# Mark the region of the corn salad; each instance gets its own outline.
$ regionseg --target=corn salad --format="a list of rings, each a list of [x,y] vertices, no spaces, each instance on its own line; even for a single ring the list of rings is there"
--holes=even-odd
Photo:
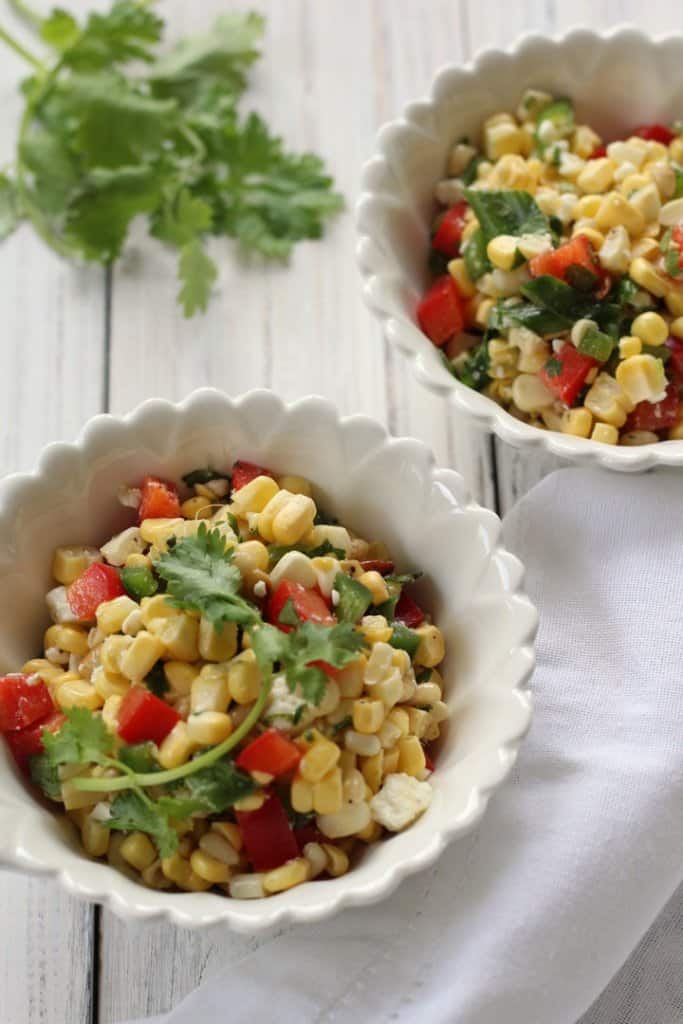
[[[432,234],[431,265],[438,276],[417,307],[418,323],[436,346],[441,347],[450,372],[500,404],[516,417],[538,427],[611,444],[636,445],[683,439],[683,201],[683,126],[645,125],[625,139],[605,143],[591,126],[576,122],[571,102],[534,89],[526,91],[515,114],[500,112],[484,121],[480,147],[463,138],[450,149],[446,178],[437,185],[436,198],[440,206]]]
[[[184,489],[152,476],[120,496],[122,503],[137,509],[137,521],[98,548],[77,545],[58,547],[52,561],[55,584],[46,597],[52,620],[44,636],[43,653],[0,681],[0,727],[20,768],[65,811],[78,830],[84,850],[156,889],[215,890],[238,899],[270,896],[312,879],[343,875],[366,846],[410,826],[431,804],[431,748],[448,716],[439,667],[445,654],[443,634],[409,594],[414,574],[397,575],[385,545],[368,542],[326,516],[316,504],[308,480],[237,461],[230,476],[202,469],[184,476]]]

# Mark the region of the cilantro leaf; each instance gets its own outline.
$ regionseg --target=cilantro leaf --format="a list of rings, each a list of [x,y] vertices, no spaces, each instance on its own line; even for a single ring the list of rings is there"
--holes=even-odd
[[[91,13],[82,31],[78,32],[73,18],[63,11],[55,11],[43,26],[43,36],[47,42],[63,52],[63,59],[66,65],[82,70],[94,70],[111,65],[122,64],[132,60],[151,61],[152,55],[149,46],[160,41],[163,23],[147,6],[135,0],[116,0],[107,14]]]
[[[144,680],[145,685],[156,697],[163,698],[170,688],[165,674],[163,662],[159,661],[153,667]]]
[[[193,487],[197,484],[206,484],[215,480],[229,480],[228,475],[217,471],[209,467],[205,469],[197,469],[183,475],[182,479],[187,487]]]
[[[268,549],[271,567],[273,567],[287,554],[292,551],[297,551],[305,553],[311,559],[316,557],[331,556],[341,560],[345,557],[345,552],[341,549],[335,548],[327,538],[318,546],[311,548],[302,544],[286,545],[270,545]]]
[[[337,616],[341,622],[355,623],[359,621],[373,602],[373,596],[369,589],[351,577],[343,573],[337,573],[334,582],[334,586],[340,596],[336,611]]]
[[[20,218],[19,209],[19,199],[16,187],[12,180],[4,174],[0,174],[0,240],[4,239],[12,233],[16,227]]]
[[[212,224],[212,207],[202,199],[194,197],[188,188],[182,188],[162,209],[158,218],[153,222],[151,233],[161,240],[178,247],[182,247],[210,229]],[[194,482],[207,482],[203,480]]]
[[[30,757],[29,762],[30,779],[52,800],[61,801],[61,783],[58,772],[58,767],[50,762],[50,757],[43,753]]]
[[[69,206],[65,222],[65,237],[69,245],[87,259],[109,262],[119,257],[131,221],[137,216],[152,209],[158,201],[158,182],[152,170],[142,167],[111,171],[103,168],[93,171]]]
[[[230,621],[245,625],[257,623],[260,618],[256,607],[240,595],[242,576],[233,559],[232,551],[227,550],[225,539],[218,530],[209,531],[202,522],[196,536],[179,540],[155,562],[156,571],[167,583],[167,598],[175,607],[201,612],[218,630],[224,622]]]
[[[200,240],[194,239],[183,246],[180,251],[178,270],[181,287],[179,293],[179,300],[183,308],[184,315],[189,318],[200,309],[203,313],[207,308],[212,288],[218,273],[216,265],[208,255]]]
[[[137,773],[145,773],[159,770],[159,764],[153,753],[153,744],[148,741],[132,745],[125,745],[120,748],[117,754],[117,759]]]
[[[202,769],[184,779],[184,788],[189,792],[190,798],[198,805],[198,809],[204,810],[209,813],[221,813],[243,798],[254,792],[259,787],[250,776],[236,768],[231,761],[219,761],[209,767]]]
[[[489,384],[491,379],[488,372],[490,365],[490,358],[488,348],[488,342],[486,337],[474,347],[455,359],[452,363],[446,360],[446,364],[450,372],[469,387],[480,391]]]
[[[288,598],[286,601],[278,618],[279,623],[296,627],[300,626],[300,620],[296,612],[292,599]]]
[[[107,828],[124,831],[139,831],[149,834],[154,841],[161,857],[170,857],[178,849],[178,835],[169,822],[167,815],[155,803],[146,801],[136,791],[128,790],[116,796],[111,805],[111,817],[103,823]]]
[[[102,718],[94,715],[89,709],[74,707],[65,712],[67,720],[56,734],[43,729],[43,744],[45,756],[52,767],[64,764],[81,764],[102,763],[111,753],[113,745],[113,737],[107,730]]]
[[[544,365],[544,371],[549,378],[554,378],[560,375],[564,366],[561,361],[554,357],[550,357]]]
[[[77,20],[68,12],[62,9],[56,8],[42,21],[40,28],[40,36],[45,43],[60,52],[64,52],[76,42],[80,32]]]
[[[488,243],[493,238],[502,234],[517,236],[524,234],[549,233],[549,224],[547,218],[542,212],[529,192],[514,190],[488,190],[466,189],[464,194],[477,217],[484,239]]]

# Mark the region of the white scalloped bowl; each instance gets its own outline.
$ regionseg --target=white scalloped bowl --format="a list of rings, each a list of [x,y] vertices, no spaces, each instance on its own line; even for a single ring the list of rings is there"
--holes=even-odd
[[[211,893],[175,894],[149,890],[106,865],[86,858],[65,822],[41,805],[16,771],[0,739],[0,863],[57,877],[75,895],[104,903],[121,916],[165,919],[193,928],[220,922],[246,932],[286,922],[318,920],[346,906],[372,903],[392,891],[402,878],[432,863],[447,843],[472,827],[482,816],[491,793],[509,773],[532,712],[526,684],[532,670],[536,611],[520,591],[523,569],[518,560],[499,547],[500,520],[472,502],[458,473],[436,468],[431,452],[419,441],[391,438],[379,424],[360,416],[341,419],[328,401],[311,396],[287,406],[268,391],[255,391],[235,400],[209,389],[198,391],[178,405],[151,399],[126,417],[96,416],[74,444],[53,444],[46,449],[34,474],[11,476],[0,484],[0,588],[4,596],[0,640],[0,672],[15,669],[40,650],[52,549],[62,542],[102,543],[124,521],[115,501],[118,488],[148,472],[175,478],[200,464],[229,465],[238,457],[311,478],[323,505],[364,535],[387,541],[400,568],[425,570],[422,597],[444,631],[447,644],[446,691],[453,718],[443,742],[434,779],[435,797],[427,813],[411,829],[371,848],[361,863],[342,878],[314,882],[261,901],[237,901]]]
[[[668,441],[641,447],[616,447],[537,428],[516,419],[494,401],[460,383],[444,367],[440,354],[415,323],[415,308],[429,281],[427,262],[436,183],[444,177],[447,153],[455,140],[462,135],[478,136],[484,118],[499,110],[511,110],[526,87],[538,87],[574,99],[579,119],[592,124],[609,140],[642,122],[679,120],[683,112],[683,36],[652,40],[633,28],[621,28],[602,35],[579,28],[558,39],[527,35],[508,51],[489,50],[467,65],[446,67],[436,75],[429,98],[409,105],[400,119],[384,126],[378,134],[378,153],[364,168],[357,217],[359,239],[357,251],[366,302],[382,323],[387,340],[409,358],[418,380],[436,393],[450,398],[458,409],[515,447],[548,451],[572,462],[623,471],[642,471],[658,465],[683,465],[683,441]]]

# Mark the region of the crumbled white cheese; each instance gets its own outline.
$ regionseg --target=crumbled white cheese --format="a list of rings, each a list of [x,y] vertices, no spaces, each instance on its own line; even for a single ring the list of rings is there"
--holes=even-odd
[[[397,832],[405,828],[417,819],[430,805],[433,792],[429,783],[421,781],[404,773],[389,774],[382,787],[370,802],[371,815],[373,819],[390,831]]]
[[[336,607],[338,606],[340,600],[340,596],[339,591],[333,588],[331,592],[331,601],[333,606]]]
[[[142,553],[145,544],[138,527],[130,527],[113,537],[101,547],[100,552],[108,563],[115,566],[123,566],[130,555]]]
[[[46,601],[50,615],[54,623],[62,624],[65,623],[71,623],[79,621],[78,617],[73,611],[68,601],[66,589],[64,586],[58,586],[49,591],[46,595]]]
[[[264,580],[259,580],[254,584],[253,591],[255,597],[260,598],[264,598],[267,592],[267,588],[266,584]]]
[[[88,817],[93,821],[102,823],[108,821],[112,816],[111,807],[109,803],[105,802],[98,802],[93,808]]]
[[[263,717],[274,727],[284,732],[291,732],[303,730],[320,714],[320,709],[315,705],[309,703],[304,700],[299,689],[290,690],[284,675],[276,675],[273,681],[269,701]]]
[[[141,498],[141,490],[138,488],[133,488],[125,486],[119,489],[117,496],[119,502],[122,506],[132,508],[137,510],[140,504]]]

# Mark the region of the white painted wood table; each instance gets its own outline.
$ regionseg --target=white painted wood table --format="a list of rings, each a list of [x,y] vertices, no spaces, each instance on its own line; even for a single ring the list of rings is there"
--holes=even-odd
[[[419,437],[433,447],[441,463],[460,469],[477,499],[502,513],[555,463],[549,457],[523,456],[467,425],[444,402],[421,389],[382,341],[376,324],[362,304],[354,256],[353,206],[362,162],[371,154],[376,128],[426,91],[436,69],[447,62],[467,60],[480,47],[507,45],[521,30],[559,31],[579,22],[605,27],[630,19],[658,32],[678,29],[677,6],[670,0],[650,0],[646,10],[634,0],[407,0],[203,0],[199,3],[168,0],[161,6],[173,36],[199,28],[224,9],[254,7],[268,16],[263,59],[255,68],[247,102],[262,111],[292,146],[323,153],[349,203],[322,242],[299,246],[289,268],[240,268],[226,242],[215,247],[222,266],[217,291],[206,316],[186,323],[176,310],[174,259],[138,235],[113,274],[96,267],[77,268],[61,263],[25,228],[0,249],[0,283],[3,323],[0,350],[0,404],[4,410],[0,446],[0,473],[29,469],[47,441],[73,438],[88,417],[103,410],[121,414],[151,395],[179,399],[199,385],[214,385],[233,395],[258,385],[271,387],[288,400],[312,391],[333,399],[344,413],[363,412],[384,421],[394,433]],[[252,941],[218,929],[195,934],[165,925],[130,924],[69,898],[54,882],[0,872],[0,1024],[102,1024],[168,1009],[205,977],[240,955]],[[26,70],[4,50],[0,59],[0,142],[2,162],[10,160],[18,107],[16,84]],[[71,9],[87,10],[87,1],[72,0]]]

